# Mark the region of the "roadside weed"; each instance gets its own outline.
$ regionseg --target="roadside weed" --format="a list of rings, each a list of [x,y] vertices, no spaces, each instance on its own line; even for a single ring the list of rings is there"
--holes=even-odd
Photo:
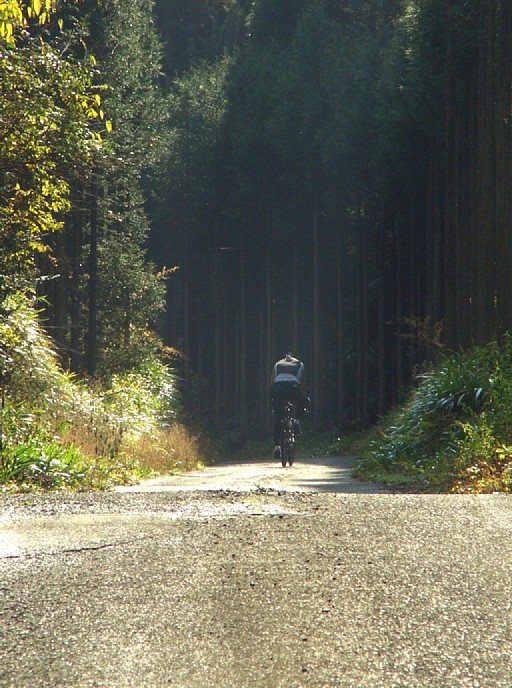
[[[404,476],[407,483],[419,489],[435,491],[475,492],[511,491],[512,453],[509,446],[512,439],[512,342],[510,336],[505,336],[502,341],[444,358],[435,368],[419,377],[417,386],[411,393],[407,402],[392,412],[379,426],[379,438],[371,443],[357,470],[359,477],[380,477],[392,482],[396,476]]]

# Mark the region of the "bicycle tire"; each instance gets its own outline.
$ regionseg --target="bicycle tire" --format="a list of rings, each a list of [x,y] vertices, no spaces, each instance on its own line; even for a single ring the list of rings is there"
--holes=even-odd
[[[285,417],[283,418],[282,431],[282,439],[280,444],[281,450],[281,459],[282,467],[286,467],[286,465],[292,466],[294,461],[294,420],[291,414],[292,410],[292,405],[288,403],[285,409]]]
[[[288,461],[290,468],[293,464],[294,460],[294,446],[292,443],[288,448],[289,452],[288,453]]]

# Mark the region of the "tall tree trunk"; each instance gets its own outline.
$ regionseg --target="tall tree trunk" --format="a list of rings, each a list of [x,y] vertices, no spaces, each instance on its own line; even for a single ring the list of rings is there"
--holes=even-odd
[[[455,72],[454,37],[449,30],[447,49],[446,113],[445,120],[446,171],[445,176],[445,218],[444,222],[445,232],[444,254],[445,258],[444,265],[444,314],[445,342],[450,349],[455,350],[458,343],[456,324],[457,302],[458,295],[456,288],[456,222],[455,162],[454,157],[454,133],[456,117],[454,102],[457,76]]]
[[[213,278],[212,283],[214,307],[214,364],[215,368],[214,377],[214,417],[216,426],[220,427],[222,416],[221,410],[222,390],[222,321],[221,294],[220,269],[220,256],[219,229],[216,223],[215,230],[213,268]]]
[[[203,280],[208,280],[208,261],[202,255],[198,259],[203,263],[203,267],[200,272],[201,286],[199,293],[199,298],[196,298],[195,310],[196,316],[196,366],[198,383],[196,386],[196,391],[197,397],[196,401],[198,410],[202,415],[204,414],[205,388],[206,377],[205,376],[205,341],[206,331],[208,327],[207,316],[207,312],[208,306],[206,292],[206,284],[203,288]]]
[[[387,293],[386,286],[386,252],[384,223],[381,220],[379,228],[379,283],[378,306],[378,335],[377,339],[378,355],[378,411],[379,417],[383,417],[388,408],[387,391],[387,373],[386,338],[386,299]]]
[[[440,140],[442,136],[438,129],[437,122],[431,122],[431,131],[429,153],[429,168],[425,201],[426,266],[425,275],[425,316],[433,328],[442,322],[443,316],[443,270],[444,212],[443,203],[444,193],[443,172],[440,152],[442,145]],[[431,361],[435,356],[435,350],[433,346],[428,346],[425,357]]]
[[[318,205],[319,201],[317,192],[314,200],[313,213],[313,392],[314,406],[313,418],[316,429],[320,426],[323,412],[321,376],[321,329],[323,326],[320,317],[319,254],[319,228]]]
[[[73,231],[72,219],[68,218],[61,236],[57,238],[55,253],[58,263],[58,276],[50,281],[50,290],[49,299],[50,307],[49,312],[51,316],[46,324],[56,342],[59,346],[61,358],[64,367],[69,365],[68,309],[69,271],[69,265],[68,244]]]
[[[87,371],[90,376],[95,376],[97,369],[98,347],[98,330],[97,326],[98,310],[98,234],[99,230],[98,223],[98,191],[93,187],[91,195],[90,228],[89,282],[88,299],[88,322],[87,345]]]
[[[191,364],[190,357],[191,355],[190,346],[190,266],[188,252],[188,246],[186,249],[186,256],[184,262],[183,285],[184,290],[183,297],[184,338],[183,341],[184,367],[184,381],[183,392],[185,405],[190,402],[191,381],[190,377],[191,369]]]
[[[266,293],[267,281],[266,269],[265,268],[264,287],[262,290],[262,296],[259,302],[259,345],[258,349],[260,353],[258,370],[259,388],[258,398],[259,400],[259,424],[267,431],[269,427],[270,408],[269,403],[269,392],[270,368],[272,363],[268,353],[267,342],[267,328],[268,324],[267,317],[267,297]]]
[[[512,258],[511,236],[512,226],[512,117],[511,106],[512,84],[512,3],[505,0],[499,3],[499,19],[498,23],[499,41],[497,64],[496,105],[496,175],[497,179],[496,200],[497,264],[496,268],[497,284],[497,316],[498,330],[502,332],[512,329],[512,278],[511,274]]]
[[[484,344],[495,336],[495,268],[496,264],[495,241],[495,191],[496,185],[495,172],[494,101],[495,0],[488,0],[486,7],[487,11],[485,22],[485,40],[481,50],[479,77],[479,97],[478,118],[479,140],[478,160],[479,176],[479,227],[476,250],[478,258],[476,276],[477,314],[477,344]]]
[[[71,265],[72,274],[71,279],[71,293],[70,326],[71,330],[70,345],[70,370],[78,373],[81,369],[80,335],[81,323],[81,298],[80,294],[81,262],[83,239],[83,212],[80,208],[76,208],[73,213],[73,231],[72,242]]]
[[[368,423],[368,306],[368,256],[367,221],[364,215],[362,204],[358,204],[357,215],[357,233],[358,241],[357,262],[358,266],[356,308],[356,406],[357,419],[364,428]]]
[[[338,428],[341,432],[347,421],[346,404],[346,387],[345,350],[346,346],[345,341],[345,316],[344,273],[342,254],[342,243],[340,237],[339,241],[337,267],[337,422]]]
[[[266,413],[266,424],[268,430],[270,427],[270,409],[268,403],[268,390],[269,374],[268,367],[272,362],[276,354],[274,350],[274,333],[273,294],[272,276],[273,274],[272,259],[273,255],[272,246],[271,218],[269,210],[267,213],[267,220],[266,253],[265,264],[266,268],[265,279],[265,331],[266,335],[265,348],[265,361],[270,362],[263,370],[265,389],[265,398],[267,402],[265,405]]]
[[[472,346],[476,344],[478,324],[477,317],[478,296],[477,292],[478,286],[476,276],[478,268],[478,248],[479,234],[481,230],[479,223],[479,195],[478,190],[480,170],[478,164],[478,84],[473,84],[471,90],[468,123],[469,121],[469,165],[471,172],[468,182],[468,195],[469,230],[471,239],[470,289],[470,302],[469,306],[470,320],[470,342]],[[478,55],[475,55],[475,73],[478,69]]]
[[[418,250],[419,239],[417,221],[416,196],[416,189],[411,189],[409,196],[408,246],[408,312],[403,314],[419,320],[421,316],[419,300],[418,280],[421,267],[419,257],[424,255],[423,250]],[[409,342],[408,348],[409,354],[408,358],[410,369],[418,361],[419,355],[418,347],[419,341],[416,333],[409,338]]]
[[[454,203],[453,213],[456,251],[455,256],[455,278],[457,299],[456,304],[456,322],[457,342],[458,346],[466,347],[470,346],[470,327],[469,310],[471,290],[471,236],[469,232],[469,220],[467,213],[469,181],[468,136],[466,124],[466,116],[460,116],[468,111],[469,104],[466,99],[458,107],[454,129],[454,167],[453,171]]]
[[[248,392],[247,383],[247,313],[246,290],[246,231],[242,226],[240,237],[239,260],[239,336],[240,343],[239,346],[239,408],[240,428],[245,436],[247,429],[248,416],[247,415]]]
[[[394,343],[395,349],[395,384],[394,388],[395,396],[394,402],[396,403],[403,390],[404,382],[404,352],[403,339],[401,331],[402,327],[403,307],[402,288],[402,244],[400,226],[399,222],[395,221],[394,244],[395,242],[395,254],[394,258],[395,266],[394,303],[394,311],[395,333]]]
[[[294,240],[293,245],[292,283],[292,350],[297,353],[299,353],[299,273],[299,257],[298,242]]]

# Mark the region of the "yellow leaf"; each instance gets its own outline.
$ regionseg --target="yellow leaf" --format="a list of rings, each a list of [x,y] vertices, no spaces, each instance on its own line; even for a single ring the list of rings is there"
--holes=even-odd
[[[32,0],[32,8],[35,14],[38,15],[41,13],[41,1],[39,0]]]
[[[105,123],[105,128],[108,133],[111,133],[112,131],[112,122],[109,120],[108,119]]]

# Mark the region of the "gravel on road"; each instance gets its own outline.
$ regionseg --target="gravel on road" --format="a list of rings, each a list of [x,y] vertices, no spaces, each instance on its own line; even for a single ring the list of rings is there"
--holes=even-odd
[[[346,688],[512,688],[512,501],[505,495],[479,496],[284,492],[262,489],[249,492],[224,491],[1,496],[0,530],[0,686],[7,688],[99,687],[256,688],[333,687]]]

